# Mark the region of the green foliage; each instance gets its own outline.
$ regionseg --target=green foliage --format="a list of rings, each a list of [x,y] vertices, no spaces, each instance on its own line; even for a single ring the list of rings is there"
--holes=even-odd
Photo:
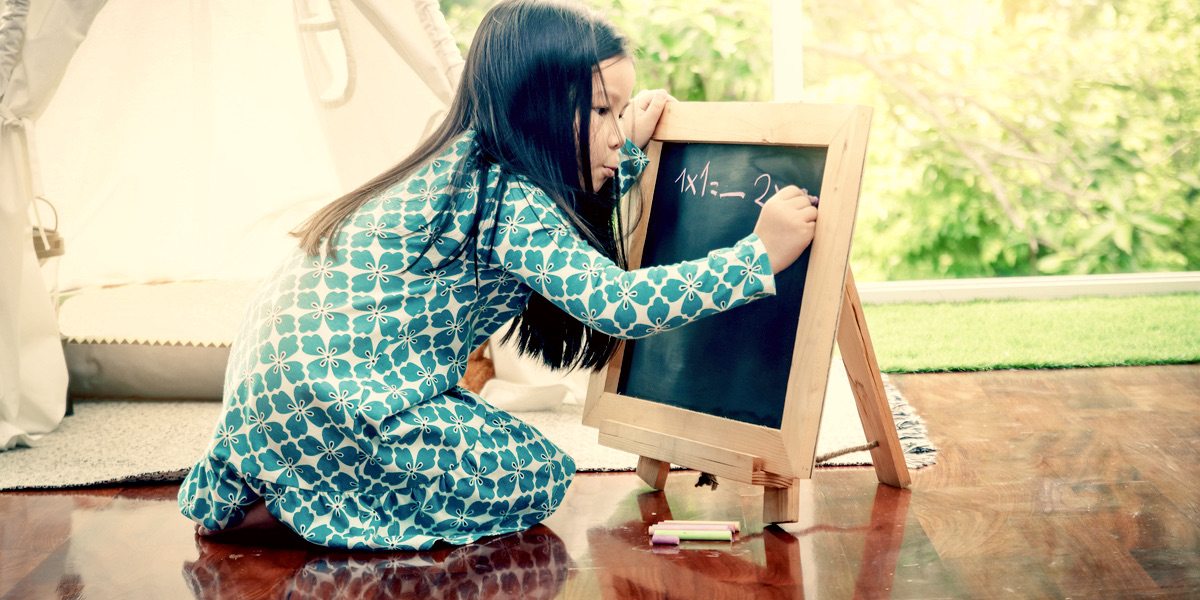
[[[589,3],[610,19],[629,39],[637,59],[639,80],[645,88],[666,88],[677,98],[686,101],[734,101],[767,100],[771,99],[771,29],[769,0],[675,0],[664,2],[620,0],[597,0]],[[464,55],[483,15],[494,2],[489,0],[442,0],[443,11]]]
[[[1187,0],[1113,0],[1087,3],[1011,0],[995,5],[937,0],[903,2],[887,11],[875,0],[812,0],[804,4],[812,21],[807,50],[810,99],[873,104],[877,110],[853,259],[861,278],[888,279],[1187,270],[1200,268],[1200,184],[1200,97],[1200,66],[1195,41],[1200,33],[1200,7]],[[865,15],[861,21],[847,23],[846,13]]]
[[[640,81],[647,87],[663,87],[682,101],[744,101],[767,100],[771,98],[772,67],[769,0],[693,0],[666,2],[651,2],[632,0],[610,0],[596,3],[630,39],[636,50]]]
[[[465,56],[471,41],[486,10],[495,3],[494,0],[440,0],[440,6],[461,53]]]
[[[806,101],[863,103],[876,108],[852,260],[859,280],[1200,270],[1200,30],[1200,4],[1192,0],[1004,0],[997,2],[942,0],[805,0],[803,25]],[[683,101],[747,101],[771,99],[771,0],[596,0],[592,3],[626,32],[636,48],[641,86],[666,88]],[[443,10],[464,50],[490,0],[442,0]]]

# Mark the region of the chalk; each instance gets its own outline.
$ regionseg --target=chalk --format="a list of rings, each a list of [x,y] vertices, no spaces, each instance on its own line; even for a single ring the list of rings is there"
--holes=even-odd
[[[698,530],[676,529],[658,529],[653,537],[666,536],[674,536],[681,540],[723,541],[732,541],[732,532],[728,530]]]
[[[817,196],[809,194],[807,188],[801,188],[800,192],[806,195],[809,199],[813,207],[818,207],[819,202],[819,198]]]
[[[731,527],[725,524],[705,523],[669,523],[667,524],[658,524],[649,526],[649,533],[654,534],[657,530],[670,529],[705,530],[726,531],[732,531]]]
[[[728,527],[731,531],[736,532],[740,531],[740,525],[738,521],[721,521],[699,520],[664,520],[657,525],[677,525],[685,527],[693,525],[722,525]]]
[[[680,541],[679,537],[675,535],[668,535],[656,534],[652,536],[651,542],[655,545],[679,545]]]

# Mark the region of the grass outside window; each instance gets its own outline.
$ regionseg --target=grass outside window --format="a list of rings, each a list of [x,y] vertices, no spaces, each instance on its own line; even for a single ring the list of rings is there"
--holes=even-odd
[[[1188,363],[1200,362],[1200,293],[1123,297],[1089,297],[1055,300],[1016,300],[921,304],[883,304],[863,306],[867,325],[882,372],[914,372],[1085,367]]]

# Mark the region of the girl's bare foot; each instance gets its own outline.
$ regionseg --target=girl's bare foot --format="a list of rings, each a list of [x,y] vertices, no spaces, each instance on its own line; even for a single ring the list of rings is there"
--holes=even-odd
[[[218,530],[212,530],[196,524],[196,533],[203,537],[213,537],[252,532],[269,532],[287,528],[267,510],[264,501],[258,500],[247,509],[243,520],[236,525]]]

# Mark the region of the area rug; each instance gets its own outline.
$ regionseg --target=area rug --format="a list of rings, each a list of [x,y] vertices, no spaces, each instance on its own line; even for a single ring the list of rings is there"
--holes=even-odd
[[[144,482],[179,482],[207,447],[221,406],[217,401],[181,400],[103,400],[76,401],[73,412],[54,432],[39,439],[35,447],[0,452],[0,490],[69,488]],[[538,429],[574,458],[580,471],[632,471],[636,468],[637,456],[597,445],[597,430],[582,425],[582,406],[564,404],[552,410],[513,413]],[[865,444],[865,438],[845,373],[835,364],[828,389],[818,441],[817,456]],[[917,468],[934,463],[935,449],[927,438],[924,425],[897,390],[885,383],[909,468]],[[861,451],[837,457],[818,466],[870,465],[870,452]]]

